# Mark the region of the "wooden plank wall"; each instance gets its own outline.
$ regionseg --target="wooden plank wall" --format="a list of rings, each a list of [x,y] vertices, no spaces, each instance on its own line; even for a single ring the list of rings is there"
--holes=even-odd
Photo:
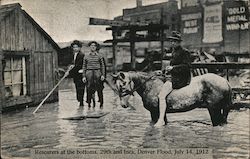
[[[58,69],[57,62],[57,52],[45,37],[30,21],[20,8],[16,8],[12,13],[12,14],[1,21],[0,32],[1,30],[0,38],[1,42],[0,45],[0,49],[4,50],[13,51],[20,51],[24,50],[30,52],[30,55],[27,62],[29,63],[27,75],[29,80],[26,84],[29,84],[28,91],[35,104],[41,101],[53,87],[55,85],[56,81],[55,69]],[[58,92],[55,92],[49,100],[58,100]]]
[[[49,91],[53,88],[54,84],[54,80],[53,75],[54,77],[53,61],[53,57],[52,59],[53,53],[51,52],[40,52],[36,51],[38,52],[34,52],[34,59],[37,59],[32,62],[34,62],[32,66],[33,66],[33,70],[40,70],[38,71],[33,72],[33,76],[32,80],[36,80],[31,83],[31,87],[33,88],[33,92],[32,93],[34,96],[34,101],[36,101],[36,103],[40,101],[40,99],[44,98]],[[53,96],[48,99],[49,100],[53,100]],[[53,80],[48,80],[48,79],[52,79]]]
[[[3,73],[3,64],[2,66],[3,53],[1,49],[0,50],[0,112],[2,112],[2,108],[3,108],[5,102],[4,101],[4,97],[3,99],[4,95],[4,90],[3,75],[2,77]]]

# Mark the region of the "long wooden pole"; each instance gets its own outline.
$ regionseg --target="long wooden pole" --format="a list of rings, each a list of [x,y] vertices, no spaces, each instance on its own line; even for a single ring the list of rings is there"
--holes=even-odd
[[[34,115],[37,111],[44,103],[49,97],[53,92],[59,85],[68,75],[69,71],[74,67],[69,67],[67,71],[66,71],[64,75],[60,80],[53,88],[42,101],[37,107],[34,111],[33,113]]]

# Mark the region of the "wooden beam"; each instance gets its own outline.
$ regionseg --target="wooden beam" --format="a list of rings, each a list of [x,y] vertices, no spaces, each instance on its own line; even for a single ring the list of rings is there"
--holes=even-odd
[[[135,70],[136,69],[136,65],[135,50],[135,40],[134,42],[136,31],[134,30],[130,30],[130,45],[131,59],[131,66],[132,70]]]
[[[17,97],[13,97],[9,98],[5,101],[5,105],[4,108],[15,106],[16,106],[24,104],[30,105],[28,104],[32,103],[32,101],[31,97],[27,96],[19,96]]]
[[[102,25],[117,26],[128,26],[132,25],[139,26],[144,26],[150,24],[147,22],[135,22],[131,21],[117,20],[104,19],[98,18],[91,18],[93,17],[89,18],[89,25]]]
[[[191,64],[192,68],[210,68],[225,69],[250,69],[250,65],[249,63],[245,63],[231,62],[215,62],[213,63],[193,63]]]
[[[136,42],[145,42],[160,41],[168,41],[168,39],[164,38],[161,40],[161,38],[144,38],[134,37],[133,41]],[[126,43],[131,41],[131,39],[117,39],[113,40],[109,39],[109,40],[104,41],[104,43],[113,43],[113,41],[117,42],[118,43]]]
[[[30,52],[28,51],[15,51],[3,50],[4,57],[5,56],[30,56]]]
[[[244,58],[242,57],[246,58],[249,58],[250,57],[250,53],[246,52],[244,53],[234,53],[224,52],[225,57],[226,56],[233,57],[237,57]]]
[[[151,30],[155,31],[153,30],[157,31],[161,29],[169,29],[169,25],[154,24],[151,24],[147,25],[143,25],[145,26],[140,25],[136,25],[122,26],[118,26],[118,28],[116,29],[121,30],[127,30],[134,29],[136,31],[144,31]],[[106,28],[106,30],[112,30],[115,28],[111,27],[107,27],[109,28]]]
[[[127,25],[130,23],[125,21],[111,20],[106,19],[94,18],[89,18],[89,25],[103,25],[116,26],[120,26]]]
[[[113,59],[112,63],[113,61],[113,66],[112,70],[113,68],[113,73],[116,73],[117,72],[116,67],[117,69],[116,62],[116,58],[117,46],[117,42],[113,41],[112,44]],[[113,39],[116,39],[117,35],[117,34],[116,30],[113,30],[112,33]]]

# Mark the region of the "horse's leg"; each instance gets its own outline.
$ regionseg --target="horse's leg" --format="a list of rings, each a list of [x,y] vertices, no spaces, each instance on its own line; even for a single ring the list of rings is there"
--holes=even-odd
[[[159,117],[159,110],[155,109],[151,110],[150,109],[151,119],[151,123],[154,124],[158,121]]]
[[[217,126],[220,125],[220,124],[222,120],[222,116],[221,109],[217,108],[208,108],[208,109],[211,119],[213,126]]]
[[[166,114],[168,113],[166,111],[164,118],[165,125],[167,125],[168,122]]]
[[[227,120],[228,114],[230,110],[230,108],[226,107],[224,108],[223,109],[223,115],[222,113],[223,118],[221,123],[222,124],[220,125],[227,124]]]
[[[232,94],[231,89],[229,84],[229,90],[227,96],[227,97],[222,104],[223,104],[224,108],[223,106],[223,112],[222,117],[223,115],[222,123],[220,124],[227,124],[227,120],[228,114],[230,110],[230,108],[232,104]]]
[[[159,115],[160,113],[159,119],[155,125],[157,127],[162,126],[166,124],[165,122],[167,117],[166,116],[167,105],[166,100],[166,96],[170,94],[172,91],[172,83],[168,81],[162,86],[162,87],[160,92],[158,96],[159,98]]]
[[[93,92],[92,97],[93,105],[93,107],[94,109],[96,104],[95,99],[95,92]]]

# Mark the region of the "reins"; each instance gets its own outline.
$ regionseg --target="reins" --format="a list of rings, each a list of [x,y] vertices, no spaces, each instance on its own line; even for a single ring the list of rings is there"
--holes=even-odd
[[[128,95],[133,95],[134,96],[133,92],[134,93],[136,91],[143,85],[154,77],[158,75],[153,75],[151,76],[138,86],[135,88],[130,90],[126,90],[126,93],[124,94],[119,95],[120,97],[124,97]]]
[[[112,86],[105,78],[104,82],[113,90],[115,94],[119,95],[119,92],[114,88]]]

